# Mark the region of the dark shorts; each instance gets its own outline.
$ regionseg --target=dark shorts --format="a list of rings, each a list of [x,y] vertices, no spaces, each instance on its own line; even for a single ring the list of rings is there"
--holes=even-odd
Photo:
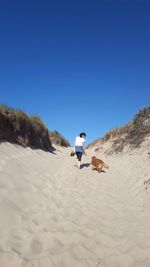
[[[75,146],[75,150],[77,157],[78,161],[81,161],[82,156],[84,152],[84,150],[82,146]]]
[[[76,152],[77,157],[78,161],[81,161],[82,155],[84,153],[80,152]]]

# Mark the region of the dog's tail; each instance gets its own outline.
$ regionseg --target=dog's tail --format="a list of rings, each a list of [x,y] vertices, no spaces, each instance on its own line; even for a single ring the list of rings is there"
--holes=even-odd
[[[103,164],[104,169],[105,168],[109,168],[108,163],[107,165],[104,161]]]

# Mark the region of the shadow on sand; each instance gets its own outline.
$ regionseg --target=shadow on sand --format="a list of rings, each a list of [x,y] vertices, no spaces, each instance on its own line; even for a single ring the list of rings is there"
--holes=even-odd
[[[99,170],[99,171],[95,168],[91,169],[94,171],[97,171],[99,173],[106,173],[106,171],[104,170]]]
[[[82,169],[86,167],[86,168],[89,167],[90,167],[90,163],[83,163],[82,165],[81,163],[80,169]]]

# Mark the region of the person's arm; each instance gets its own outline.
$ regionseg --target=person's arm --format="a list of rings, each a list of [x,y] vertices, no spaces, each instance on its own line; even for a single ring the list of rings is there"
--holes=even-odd
[[[85,140],[83,143],[83,147],[84,155],[87,156],[87,153],[85,149]]]
[[[74,147],[73,148],[75,154],[75,152],[76,140],[76,139],[75,137]]]
[[[87,156],[87,153],[85,149],[84,150],[84,155]]]

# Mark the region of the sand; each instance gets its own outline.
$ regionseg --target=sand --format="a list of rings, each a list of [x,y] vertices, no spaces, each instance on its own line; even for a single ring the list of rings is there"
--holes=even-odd
[[[60,148],[53,154],[38,150],[33,150],[29,148],[24,148],[8,143],[0,143],[0,267],[7,267],[123,267],[150,267],[150,184],[144,185],[144,181],[150,178],[150,157],[145,149],[130,153],[108,156],[98,152],[95,155],[107,162],[111,166],[106,172],[100,173],[93,171],[88,164],[92,155],[94,154],[94,150],[88,150],[88,156],[83,158],[83,167],[80,171],[74,166],[76,161],[74,157],[70,157],[70,149]]]

